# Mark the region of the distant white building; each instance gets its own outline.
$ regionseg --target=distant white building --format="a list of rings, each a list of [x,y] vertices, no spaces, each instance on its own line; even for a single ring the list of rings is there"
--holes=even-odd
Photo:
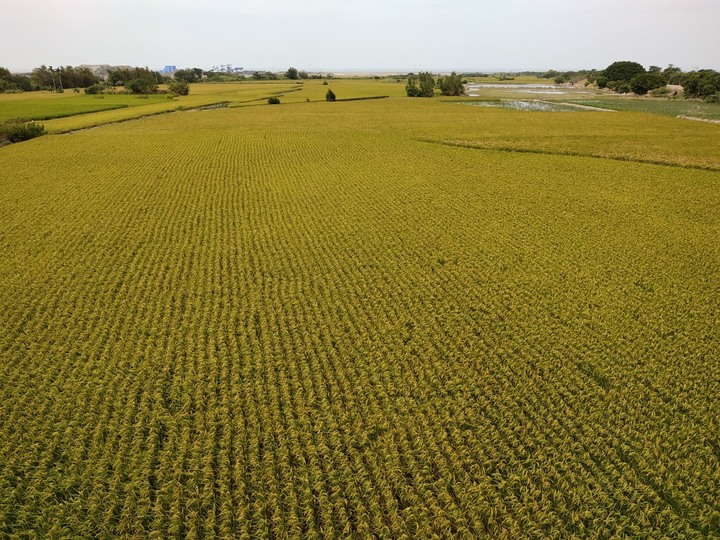
[[[212,72],[233,73],[238,74],[244,71],[244,67],[235,67],[231,64],[219,64],[221,65],[216,65],[212,67]]]

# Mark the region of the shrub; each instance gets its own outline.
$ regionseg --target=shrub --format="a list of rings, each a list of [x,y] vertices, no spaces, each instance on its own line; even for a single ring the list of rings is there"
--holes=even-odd
[[[202,78],[203,74],[203,70],[199,68],[194,68],[190,69],[183,69],[177,70],[173,75],[174,80],[182,80],[188,83],[192,83],[199,82]]]
[[[665,81],[663,77],[660,73],[652,72],[654,73],[646,73],[637,75],[631,79],[630,83],[629,83],[632,90],[635,94],[641,95],[645,95],[651,90],[665,86]]]
[[[408,82],[406,86],[406,93],[408,97],[433,97],[434,95],[435,81],[430,72],[421,72],[417,78],[414,75],[410,74],[408,78]]]
[[[328,85],[328,81],[326,80],[321,84],[326,85]]]
[[[24,122],[13,121],[0,124],[0,144],[4,142],[15,143],[31,139],[45,134],[46,133],[43,125],[32,122]]]
[[[273,105],[280,104],[280,99],[276,96],[272,96],[268,98],[267,102],[269,105]]]
[[[621,94],[627,94],[631,92],[631,88],[629,84],[625,83],[620,83],[616,88],[616,92],[620,93]]]
[[[661,97],[668,96],[670,92],[666,86],[661,86],[663,87],[656,88],[649,91],[649,95],[653,96],[654,97]]]
[[[562,76],[561,75],[554,78],[555,85],[556,84],[564,84],[566,81],[566,79]]]
[[[103,86],[97,83],[92,85],[85,88],[84,90],[85,94],[100,94],[103,90]]]
[[[326,101],[334,101],[336,100],[336,96],[334,92],[330,89],[329,88],[326,94]]]
[[[452,72],[451,75],[443,77],[438,80],[438,86],[440,89],[443,96],[460,96],[464,94],[464,90],[462,77],[454,72]]]
[[[720,93],[716,93],[710,95],[705,98],[706,103],[720,103]]]
[[[597,78],[596,83],[598,87],[598,88],[602,89],[607,87],[609,82],[608,78],[604,76],[601,76]]]
[[[705,98],[720,91],[720,73],[710,69],[686,73],[681,82],[686,97],[701,98]]]
[[[189,93],[189,85],[187,81],[183,79],[170,79],[167,83],[168,88],[171,93],[178,95],[187,96]]]
[[[132,93],[135,94],[149,94],[157,92],[157,86],[155,82],[147,79],[134,79],[125,83],[124,87]]]

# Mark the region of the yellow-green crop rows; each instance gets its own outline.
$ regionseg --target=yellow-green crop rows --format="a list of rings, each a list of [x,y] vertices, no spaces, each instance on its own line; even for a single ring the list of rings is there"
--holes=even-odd
[[[535,113],[489,110],[442,102],[392,98],[378,101],[288,104],[173,113],[64,135],[51,135],[0,149],[0,538],[612,538],[702,538],[720,535],[720,128],[627,113]]]

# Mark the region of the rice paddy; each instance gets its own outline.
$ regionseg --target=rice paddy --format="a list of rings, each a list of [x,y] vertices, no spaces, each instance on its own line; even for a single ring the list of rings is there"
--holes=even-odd
[[[366,81],[309,82],[269,107],[258,100],[289,85],[195,85],[187,99],[47,121],[52,132],[92,127],[0,148],[0,536],[8,538],[605,538],[720,537],[720,131],[718,126],[641,113],[545,112],[454,106],[453,100],[403,98],[403,83]],[[230,102],[228,109],[168,111],[167,105]],[[388,99],[326,103],[323,96],[329,85],[340,98],[390,95]]]

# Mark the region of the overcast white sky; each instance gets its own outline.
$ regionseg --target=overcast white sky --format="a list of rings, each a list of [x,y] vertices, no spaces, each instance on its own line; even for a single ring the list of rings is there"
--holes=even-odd
[[[720,69],[720,0],[137,0],[0,0],[0,65],[15,71],[29,70],[40,65],[125,64],[162,68],[165,64],[205,68],[228,63],[250,69],[284,70],[289,66],[310,70],[516,70],[603,68],[615,60],[633,60],[648,65]]]

